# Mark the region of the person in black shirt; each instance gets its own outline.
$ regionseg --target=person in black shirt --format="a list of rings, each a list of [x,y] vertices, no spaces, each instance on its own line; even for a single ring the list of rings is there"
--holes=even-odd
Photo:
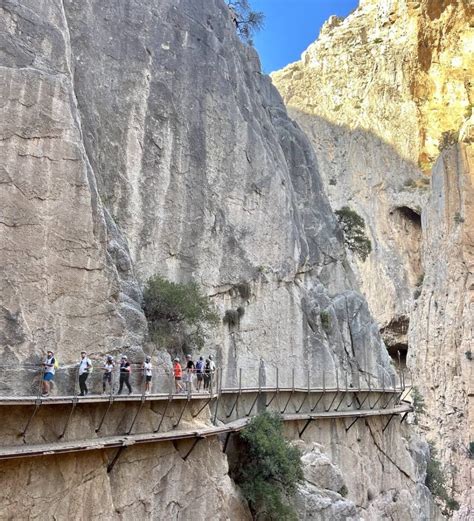
[[[124,355],[121,357],[120,370],[119,389],[118,394],[120,395],[122,391],[124,383],[128,389],[130,395],[132,392],[132,388],[129,381],[130,377],[131,369],[130,364],[128,361],[127,356]]]

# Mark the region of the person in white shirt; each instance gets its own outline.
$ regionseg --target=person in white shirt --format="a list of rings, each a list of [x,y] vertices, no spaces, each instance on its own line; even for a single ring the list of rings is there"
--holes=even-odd
[[[89,373],[92,368],[92,364],[85,351],[81,352],[81,358],[79,366],[79,378],[80,396],[84,396],[88,394],[88,389],[86,383]]]
[[[143,364],[143,372],[145,379],[145,394],[150,394],[151,388],[152,373],[152,369],[151,356],[146,356],[145,361]]]
[[[111,393],[112,391],[112,373],[115,366],[115,363],[113,358],[111,355],[107,355],[107,357],[104,363],[102,370],[104,371],[102,380],[103,388],[103,394],[107,393],[106,392],[106,385],[108,381]]]

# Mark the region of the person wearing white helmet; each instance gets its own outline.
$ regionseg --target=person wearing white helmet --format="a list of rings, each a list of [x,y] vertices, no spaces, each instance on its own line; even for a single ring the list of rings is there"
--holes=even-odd
[[[192,386],[193,379],[193,375],[195,371],[195,365],[191,355],[189,354],[187,355],[186,356],[186,367],[185,378],[186,388],[188,392],[192,392],[193,390],[193,384]]]
[[[143,364],[142,368],[145,381],[145,393],[146,395],[150,394],[151,387],[152,373],[152,369],[151,356],[147,355]]]
[[[173,372],[175,383],[175,387],[176,393],[179,393],[183,391],[183,387],[181,383],[182,377],[182,368],[180,363],[179,358],[175,358],[173,362]]]
[[[107,355],[106,359],[102,368],[103,372],[104,371],[102,380],[103,388],[103,394],[107,393],[106,392],[106,385],[108,382],[111,393],[112,391],[112,375],[115,364],[113,356]]]
[[[124,383],[126,385],[130,394],[132,394],[132,388],[130,382],[131,367],[126,355],[122,355],[121,359],[120,368],[120,372],[119,387],[118,394],[120,395],[122,391]]]

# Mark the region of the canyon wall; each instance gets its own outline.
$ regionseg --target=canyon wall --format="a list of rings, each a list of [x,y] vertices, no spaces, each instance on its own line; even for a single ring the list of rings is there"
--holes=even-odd
[[[235,384],[240,366],[245,368],[244,385],[255,382],[257,373],[263,383],[273,384],[276,367],[280,369],[280,384],[289,385],[293,372],[297,382],[306,381],[308,370],[313,385],[332,384],[347,374],[349,384],[395,383],[396,373],[347,260],[342,234],[325,193],[313,148],[301,128],[288,117],[281,98],[268,77],[262,75],[256,52],[238,41],[227,6],[220,0],[147,1],[83,0],[3,0],[0,10],[1,38],[1,198],[1,366],[9,374],[22,364],[35,363],[46,349],[54,349],[63,368],[73,364],[83,348],[98,357],[108,352],[129,354],[134,361],[141,361],[146,347],[146,323],[141,307],[141,290],[148,277],[156,272],[176,281],[197,280],[222,316],[227,309],[245,309],[239,325],[222,325],[210,332],[206,348],[225,370],[225,384]],[[95,515],[102,519],[121,519],[141,515],[151,519],[178,515],[182,518],[246,519],[248,511],[227,474],[227,462],[216,439],[203,443],[193,457],[185,462],[175,446],[132,447],[108,475],[105,453],[22,460],[21,464],[2,463],[2,515],[9,518],[22,507],[39,519]],[[400,448],[390,459],[402,458],[410,470],[386,483],[384,458],[369,466],[369,447],[355,453],[351,465],[371,471],[373,490],[368,494],[369,481],[352,475],[347,496],[364,518],[376,520],[390,506],[409,519],[429,518],[434,507],[423,483],[426,448],[411,452],[407,439],[412,436],[392,426],[392,444]],[[315,440],[341,439],[330,456],[343,462],[342,424],[339,433],[323,432]],[[11,377],[1,391],[20,394],[30,383]],[[47,483],[38,502],[38,475]],[[401,493],[396,508],[390,490],[394,487]],[[314,507],[300,507],[303,519]],[[195,498],[202,499],[202,510],[193,507]],[[71,428],[71,437],[79,433],[81,425]],[[311,504],[311,490],[304,495]]]
[[[472,478],[468,447],[472,437],[472,408],[467,400],[472,391],[470,355],[472,348],[472,125],[474,52],[473,4],[467,1],[369,1],[360,1],[360,6],[344,20],[333,17],[323,26],[319,38],[302,55],[301,60],[273,74],[272,79],[282,95],[291,115],[310,136],[327,193],[334,210],[348,205],[364,218],[373,250],[365,262],[352,255],[351,261],[391,355],[396,359],[398,351],[407,352],[414,383],[426,399],[426,416],[421,415],[422,431],[438,448],[449,486],[463,505],[458,515],[461,520],[472,514]]]

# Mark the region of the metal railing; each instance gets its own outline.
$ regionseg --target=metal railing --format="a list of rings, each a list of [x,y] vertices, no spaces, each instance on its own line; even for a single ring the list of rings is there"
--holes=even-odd
[[[379,376],[369,372],[348,373],[338,369],[330,371],[313,371],[309,369],[296,368],[267,367],[262,375],[261,366],[233,368],[220,367],[211,375],[193,373],[191,383],[186,383],[186,369],[183,367],[183,377],[181,381],[184,390],[179,392],[174,379],[172,367],[161,364],[153,368],[151,384],[151,394],[162,394],[167,395],[208,393],[216,390],[217,386],[224,392],[254,390],[261,392],[272,390],[274,394],[268,397],[269,405],[279,392],[286,391],[295,392],[319,390],[323,392],[343,391],[345,395],[339,403],[354,392],[381,391],[405,392],[405,381],[412,381],[411,377],[405,374],[408,370],[400,366],[397,374],[380,367]],[[0,400],[12,397],[30,397],[42,398],[42,382],[45,368],[39,364],[23,364],[14,366],[0,365]],[[118,394],[120,382],[120,369],[118,363],[112,371],[111,384],[104,382],[103,361],[92,360],[93,369],[88,375],[86,382],[88,396],[101,395],[112,398]],[[63,396],[79,398],[79,363],[57,367],[51,386],[50,396],[59,397]],[[145,376],[141,363],[131,363],[131,371],[129,379],[133,395],[145,395]],[[370,408],[375,408],[378,402],[371,402],[368,394],[362,398],[364,404],[368,399]],[[121,395],[128,395],[128,388],[124,384]],[[317,403],[311,407],[316,408]]]

